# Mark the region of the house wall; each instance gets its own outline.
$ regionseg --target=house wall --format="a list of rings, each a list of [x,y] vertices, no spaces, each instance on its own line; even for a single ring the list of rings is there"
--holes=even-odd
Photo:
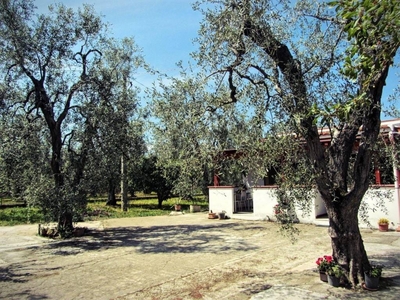
[[[378,228],[377,222],[381,218],[388,218],[391,223],[389,228],[396,229],[399,219],[399,189],[392,186],[381,186],[378,188],[373,186],[368,190],[363,199],[363,205],[359,215],[359,224],[361,228],[368,228],[368,223],[362,221],[361,214],[363,208],[368,212],[368,220],[372,228]],[[253,213],[247,213],[253,220],[267,220],[276,221],[274,210],[274,206],[278,203],[275,193],[276,187],[272,186],[258,186],[252,188],[253,200]],[[225,211],[229,217],[235,217],[234,213],[234,192],[235,188],[232,186],[218,186],[216,187],[209,187],[210,192],[209,199],[210,210],[217,212]],[[317,223],[316,217],[327,212],[319,192],[315,191],[314,203],[311,207],[311,211],[308,213],[303,212],[299,207],[296,207],[295,213],[298,220],[302,223]]]
[[[249,173],[247,175],[247,181],[250,185],[251,187],[258,186],[264,186],[264,180],[262,178],[260,179],[255,176],[254,176],[253,172],[249,171]]]
[[[315,217],[320,216],[326,214],[326,208],[324,204],[321,196],[319,192],[316,192],[316,196],[314,204],[314,215]]]
[[[398,189],[395,189],[394,186],[380,186],[378,187],[372,187],[368,190],[363,199],[362,208],[361,206],[360,211],[364,208],[368,211],[368,220],[373,228],[377,228],[378,227],[377,223],[380,218],[386,218],[390,220],[389,229],[397,229],[399,214]],[[368,224],[361,219],[361,211],[359,214],[359,219],[360,227],[368,227]]]
[[[265,220],[271,220],[276,221],[275,212],[274,206],[279,203],[275,193],[276,187],[272,186],[260,186],[253,188],[253,199],[254,211],[253,215],[255,219]],[[310,212],[305,212],[299,207],[296,208],[295,213],[298,220],[303,223],[313,223],[315,219],[315,208],[313,204]],[[316,199],[317,200],[322,201],[322,199],[315,197],[316,200],[313,202],[317,203]],[[325,209],[325,206],[322,207]]]
[[[226,212],[226,216],[231,217],[233,213],[234,209],[234,194],[235,186],[216,186],[214,187],[209,187],[209,210],[216,213],[224,211]]]
[[[253,214],[254,218],[262,220],[266,219],[267,220],[276,220],[274,212],[274,207],[277,203],[275,192],[276,187],[270,186],[262,186],[258,187],[253,187]]]

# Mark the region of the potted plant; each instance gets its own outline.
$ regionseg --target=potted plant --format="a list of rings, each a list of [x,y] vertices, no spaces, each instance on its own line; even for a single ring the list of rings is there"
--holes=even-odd
[[[208,219],[214,219],[218,218],[217,214],[215,213],[211,210],[210,210],[208,214]]]
[[[201,206],[197,204],[196,203],[196,199],[197,198],[193,197],[190,199],[192,200],[192,204],[190,206],[190,212],[192,213],[196,212],[200,212],[201,210]]]
[[[327,271],[328,277],[328,282],[331,286],[338,287],[340,284],[340,280],[343,275],[344,275],[344,272],[340,265],[334,262],[331,262]]]
[[[366,272],[365,273],[365,285],[366,289],[371,290],[377,290],[379,285],[379,280],[381,276],[382,272],[382,266],[378,265],[371,265],[371,269]]]
[[[174,205],[175,212],[176,211],[181,211],[180,197],[179,199],[178,197],[178,199]]]
[[[319,257],[316,262],[318,270],[320,274],[320,280],[326,282],[328,281],[326,273],[330,265],[333,261],[333,260],[332,256],[326,255],[322,256],[324,257]]]
[[[378,222],[379,230],[380,231],[384,232],[388,231],[389,221],[387,218],[380,218]]]

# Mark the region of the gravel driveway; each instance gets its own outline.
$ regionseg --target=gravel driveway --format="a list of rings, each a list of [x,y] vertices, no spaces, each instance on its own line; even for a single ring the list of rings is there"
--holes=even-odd
[[[380,290],[376,292],[348,290],[344,287],[334,288],[320,281],[315,269],[315,261],[317,257],[330,253],[330,240],[327,234],[327,228],[302,224],[298,225],[300,232],[294,244],[280,233],[278,224],[263,221],[223,220],[208,220],[206,213],[185,214],[187,215],[117,219],[79,224],[90,229],[86,236],[69,240],[49,240],[36,235],[38,225],[29,225],[0,228],[0,299],[255,299],[384,299],[400,299],[400,232],[362,231],[364,242],[371,260],[385,265]]]

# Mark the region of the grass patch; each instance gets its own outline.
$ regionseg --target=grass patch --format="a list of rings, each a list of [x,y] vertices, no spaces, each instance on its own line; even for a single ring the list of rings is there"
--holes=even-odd
[[[114,218],[141,217],[167,215],[173,210],[174,210],[173,205],[178,202],[179,198],[172,198],[163,202],[162,208],[158,208],[158,203],[157,198],[152,198],[146,197],[137,199],[135,198],[130,199],[127,213],[122,211],[121,210],[120,205],[114,206],[109,206],[105,205],[107,199],[103,197],[98,197],[94,198],[90,198],[85,212],[83,216],[85,221],[90,221]],[[30,224],[43,222],[43,216],[38,208],[26,207],[10,207],[0,209],[0,226],[10,226],[22,224]],[[205,198],[198,196],[195,201],[195,204],[200,205],[204,211],[208,211],[208,203]],[[187,200],[179,200],[183,211],[189,212],[189,207],[194,202]]]
[[[39,223],[43,221],[43,216],[38,208],[26,207],[14,207],[8,208],[0,209],[0,226],[10,226],[22,224],[26,224]]]
[[[114,206],[109,206],[105,205],[106,201],[106,198],[91,198],[87,207],[87,211],[84,216],[84,220],[99,220],[109,218],[143,217],[148,216],[168,215],[174,209],[173,207],[175,203],[177,203],[179,198],[173,198],[163,201],[162,208],[158,208],[158,202],[156,198],[144,198],[138,199],[132,198],[129,202],[128,211],[126,212],[121,211],[120,205]],[[204,210],[208,210],[208,203],[205,199],[205,197],[196,197],[196,204],[200,205]],[[189,212],[190,205],[193,204],[192,201],[186,200],[179,200],[183,211]]]
[[[18,199],[14,199],[10,197],[0,197],[0,206],[3,207],[13,207],[17,206],[21,207],[26,206],[26,203],[23,201]]]

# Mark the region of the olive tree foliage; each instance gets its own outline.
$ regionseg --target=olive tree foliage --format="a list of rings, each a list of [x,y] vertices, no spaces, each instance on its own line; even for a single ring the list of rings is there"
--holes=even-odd
[[[92,103],[91,113],[96,133],[92,142],[94,155],[90,155],[87,170],[90,189],[93,193],[108,193],[107,205],[116,205],[116,194],[121,178],[121,156],[125,157],[129,170],[137,168],[137,162],[145,151],[145,144],[143,138],[143,115],[139,106],[139,89],[133,84],[135,72],[138,66],[145,65],[141,57],[136,54],[139,50],[132,39],[125,38],[120,42],[111,40],[108,47],[103,52],[103,60],[96,71],[101,75],[102,81],[109,83],[109,87],[101,94],[99,103]]]
[[[94,141],[94,150],[95,154],[89,157],[86,174],[88,190],[94,196],[100,194],[107,194],[107,205],[117,205],[117,200],[116,196],[119,191],[119,185],[121,181],[121,156],[124,156],[127,162],[127,169],[130,174],[138,172],[146,149],[143,137],[143,131],[141,122],[132,121],[125,125],[125,135],[121,141],[116,133],[110,130],[110,127],[103,128],[105,131],[105,137],[99,132],[100,137],[96,137]],[[135,190],[136,185],[132,180],[129,184],[131,193]],[[116,123],[111,123],[108,125],[112,126]],[[122,150],[122,142],[124,148]]]
[[[192,55],[201,71],[190,79],[184,75],[161,87],[161,92],[156,92],[156,109],[161,117],[158,140],[168,158],[187,168],[198,168],[207,161],[216,165],[225,158],[215,159],[220,150],[228,148],[226,143],[218,143],[213,128],[226,128],[232,146],[242,154],[237,156],[245,170],[253,170],[255,178],[265,177],[274,169],[279,187],[277,193],[280,203],[289,206],[298,205],[307,211],[315,187],[321,195],[327,210],[330,223],[329,233],[335,260],[345,269],[348,279],[354,286],[363,280],[363,273],[371,268],[358,225],[358,213],[363,197],[369,186],[371,161],[380,130],[381,98],[388,72],[398,50],[399,1],[342,0],[329,5],[324,1],[305,1],[265,0],[261,1],[239,0],[201,0],[193,5],[204,14],[197,41],[200,50]],[[323,126],[332,140],[329,145],[322,145],[319,137]],[[359,142],[357,153],[352,152],[357,138]],[[191,178],[187,174],[180,179]],[[198,170],[190,173],[199,174]]]
[[[207,195],[207,188],[212,182],[214,173],[221,174],[222,166],[218,161],[216,153],[220,153],[225,149],[232,149],[240,146],[235,139],[241,131],[244,135],[251,126],[245,127],[246,120],[244,113],[236,112],[229,107],[212,107],[213,103],[220,101],[221,92],[211,93],[206,89],[204,77],[200,74],[191,78],[192,70],[185,70],[182,66],[182,72],[179,78],[161,78],[158,83],[151,91],[152,102],[154,146],[152,150],[157,157],[157,164],[165,168],[171,168],[176,171],[171,173],[174,177],[174,185],[173,192],[182,197],[192,197],[199,189]]]
[[[133,182],[136,189],[142,191],[146,194],[150,194],[152,192],[156,192],[158,201],[158,208],[162,208],[163,201],[167,200],[172,196],[172,191],[174,187],[174,183],[179,173],[178,169],[172,166],[164,165],[158,163],[158,158],[154,154],[150,154],[142,157],[138,165],[135,169],[135,172],[132,172],[129,177]]]
[[[79,218],[79,213],[85,206],[86,187],[85,182],[85,167],[90,156],[95,154],[95,140],[99,135],[100,120],[97,114],[109,106],[114,107],[100,117],[107,118],[123,118],[125,123],[132,112],[128,96],[122,98],[123,88],[127,86],[128,79],[142,62],[138,49],[131,40],[117,42],[107,37],[107,26],[95,12],[91,6],[84,6],[75,11],[63,5],[49,6],[49,14],[36,15],[33,0],[1,0],[0,5],[0,34],[1,38],[0,63],[2,77],[1,86],[2,106],[13,112],[12,116],[22,116],[30,123],[42,124],[41,130],[45,133],[41,138],[49,144],[49,164],[52,182],[43,177],[30,183],[31,199],[36,199],[50,219],[58,222],[58,230],[64,234],[72,231],[73,221]],[[115,122],[114,132],[110,129],[109,134],[115,134],[123,124]],[[117,104],[121,99],[125,101]]]
[[[51,171],[47,162],[49,159],[48,142],[43,137],[43,125],[38,122],[32,123],[28,122],[24,116],[18,115],[14,117],[10,116],[6,110],[0,116],[0,195],[5,195],[21,202],[28,203],[29,190],[26,189],[32,182],[37,180],[37,177],[42,177],[51,178]]]

